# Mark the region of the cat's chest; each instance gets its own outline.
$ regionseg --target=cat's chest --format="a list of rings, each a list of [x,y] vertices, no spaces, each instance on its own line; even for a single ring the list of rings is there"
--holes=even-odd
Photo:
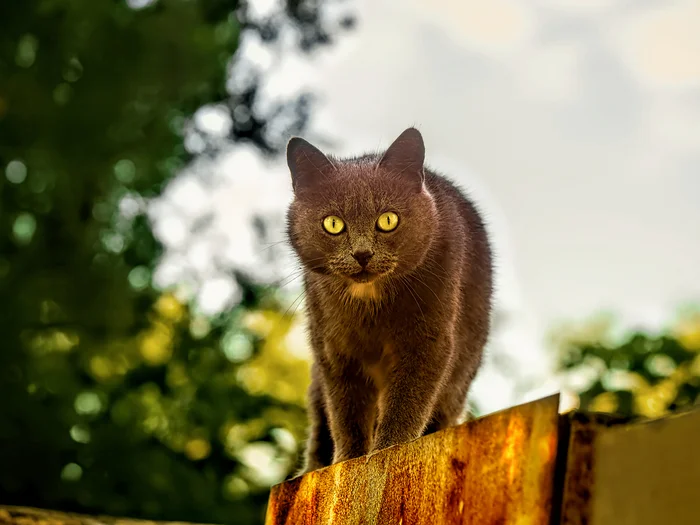
[[[349,308],[345,305],[340,305],[335,308],[328,309],[324,312],[323,321],[320,326],[324,340],[339,350],[346,350],[355,356],[374,360],[381,352],[381,344],[387,337],[387,333],[390,332],[388,320],[379,312],[361,308]]]
[[[381,382],[379,377],[386,366],[386,350],[391,344],[391,338],[387,331],[374,324],[369,323],[365,324],[350,322],[348,323],[336,323],[326,329],[324,336],[325,348],[329,358],[332,359],[334,355],[343,354],[356,360],[364,366],[365,372],[377,382]]]
[[[372,361],[378,359],[382,352],[382,345],[390,341],[405,319],[397,315],[394,301],[382,300],[381,296],[365,295],[366,290],[358,288],[331,293],[327,290],[315,288],[311,290],[310,312],[314,320],[314,325],[318,335],[328,344],[336,348],[336,351],[346,351],[363,360]]]
[[[378,340],[383,337],[383,333],[386,329],[386,323],[382,323],[380,319],[375,315],[359,311],[350,312],[346,311],[330,311],[326,317],[324,325],[326,337],[335,340],[355,343],[359,346],[365,347]]]

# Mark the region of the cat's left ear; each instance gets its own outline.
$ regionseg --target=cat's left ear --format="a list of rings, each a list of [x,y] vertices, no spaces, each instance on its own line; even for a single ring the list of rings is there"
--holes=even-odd
[[[400,177],[409,182],[415,183],[420,188],[422,188],[424,176],[425,147],[421,133],[415,128],[412,127],[405,130],[390,146],[386,151],[379,163],[379,167],[388,171]]]
[[[336,169],[333,163],[317,148],[304,139],[297,137],[293,137],[289,142],[287,146],[287,163],[291,173],[293,189],[295,193],[301,189],[312,186],[314,182],[320,177],[326,176]]]

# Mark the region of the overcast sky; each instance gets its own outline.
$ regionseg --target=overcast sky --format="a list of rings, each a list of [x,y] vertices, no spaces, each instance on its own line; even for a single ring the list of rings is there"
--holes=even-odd
[[[561,319],[584,319],[601,310],[616,312],[629,324],[664,325],[682,303],[700,298],[700,3],[696,1],[570,0],[509,1],[505,0],[368,0],[342,4],[358,11],[358,28],[309,62],[290,56],[275,67],[268,89],[273,95],[308,86],[320,97],[309,134],[332,140],[331,153],[352,154],[387,146],[406,126],[417,125],[425,137],[428,163],[463,184],[480,203],[491,226],[499,259],[499,305],[515,316],[499,344],[518,362],[534,357],[533,374],[542,374],[547,365],[544,333]],[[187,248],[190,260],[205,267],[216,250],[226,250],[232,263],[260,267],[247,219],[253,211],[281,215],[291,195],[285,165],[268,166],[247,148],[235,148],[218,165],[224,181],[216,192],[205,192],[195,179],[181,179],[168,195],[190,210],[217,209],[214,233]],[[479,396],[491,410],[518,401],[502,385],[509,380],[492,375],[482,380]],[[167,244],[187,229],[186,220],[171,217],[156,228]],[[236,292],[232,286],[219,279],[204,292],[213,303]],[[176,259],[160,273],[176,279]],[[280,221],[274,235],[282,239]],[[257,60],[271,61],[260,51]]]
[[[519,286],[530,308],[548,322],[563,316],[581,317],[605,307],[639,318],[667,316],[677,302],[700,295],[700,2],[571,1],[513,2],[372,0],[372,12],[364,8],[357,37],[346,45],[340,59],[327,62],[320,82],[327,102],[318,124],[339,140],[345,152],[386,144],[406,125],[417,124],[426,136],[428,159],[451,175],[484,187],[490,196],[490,208],[505,221]]]

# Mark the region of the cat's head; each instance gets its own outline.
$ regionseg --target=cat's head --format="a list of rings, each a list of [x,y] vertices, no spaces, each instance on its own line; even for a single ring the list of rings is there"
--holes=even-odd
[[[438,219],[435,204],[424,183],[424,145],[421,133],[410,127],[398,137],[383,155],[372,155],[346,160],[330,158],[301,138],[291,138],[287,148],[287,158],[295,196],[288,213],[288,232],[292,246],[307,269],[321,274],[337,276],[350,282],[365,283],[411,271],[423,261],[434,237]]]

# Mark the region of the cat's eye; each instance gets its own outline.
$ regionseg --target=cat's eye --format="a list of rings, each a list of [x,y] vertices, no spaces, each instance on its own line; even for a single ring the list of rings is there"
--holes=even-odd
[[[339,217],[335,216],[328,216],[323,219],[323,228],[329,233],[335,235],[342,233],[345,228],[345,224],[343,220]]]
[[[393,212],[385,212],[378,218],[377,222],[377,226],[381,231],[385,232],[389,232],[397,228],[399,222],[399,218],[397,214]]]

